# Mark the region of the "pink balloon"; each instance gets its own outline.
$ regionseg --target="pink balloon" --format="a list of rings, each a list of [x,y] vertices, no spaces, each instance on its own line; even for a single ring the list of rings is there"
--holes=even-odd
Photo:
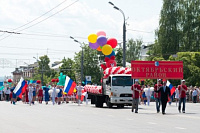
[[[97,36],[105,36],[106,38],[106,33],[103,31],[99,31],[98,33],[97,31]]]

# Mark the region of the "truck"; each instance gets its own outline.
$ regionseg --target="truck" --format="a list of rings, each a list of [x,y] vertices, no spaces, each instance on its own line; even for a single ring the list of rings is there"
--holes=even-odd
[[[101,86],[96,86],[98,87],[92,86],[85,86],[85,87],[88,92],[88,99],[91,99],[91,104],[95,104],[96,107],[103,107],[103,104],[106,103],[107,107],[111,108],[112,107],[115,105],[116,106],[119,108],[123,108],[125,105],[130,106],[132,105],[132,93],[131,86],[132,86],[134,81],[131,77],[131,74],[111,74],[107,77],[102,78],[102,82]],[[98,91],[96,90],[97,88],[98,90]]]

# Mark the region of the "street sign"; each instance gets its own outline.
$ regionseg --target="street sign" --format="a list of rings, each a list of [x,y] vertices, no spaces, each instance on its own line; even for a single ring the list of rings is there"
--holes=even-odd
[[[91,83],[91,76],[86,76],[86,80],[87,82],[90,81]]]
[[[132,74],[132,78],[145,79],[183,79],[183,62],[181,61],[133,61],[131,62]]]

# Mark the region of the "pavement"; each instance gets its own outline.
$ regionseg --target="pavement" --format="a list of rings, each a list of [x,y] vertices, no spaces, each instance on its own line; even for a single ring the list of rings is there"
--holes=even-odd
[[[140,105],[138,114],[131,112],[131,107],[126,107],[122,109],[116,107],[108,108],[104,104],[104,108],[97,108],[93,105],[89,104],[87,105],[84,103],[79,106],[75,103],[71,103],[58,105],[53,106],[51,102],[48,105],[35,103],[37,104],[30,106],[21,102],[17,102],[16,105],[11,105],[10,102],[0,101],[0,133],[67,133],[128,133],[133,132],[138,133],[142,132],[155,133],[174,133],[172,132],[180,133],[197,132],[200,120],[200,103],[186,103],[186,114],[179,113],[174,102],[171,106],[167,105],[166,111],[166,115],[162,115],[161,113],[156,113],[155,105],[154,101],[150,103],[150,106]]]

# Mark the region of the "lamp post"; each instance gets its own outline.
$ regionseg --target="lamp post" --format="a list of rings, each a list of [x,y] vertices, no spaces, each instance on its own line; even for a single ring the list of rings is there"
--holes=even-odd
[[[126,21],[124,12],[119,8],[112,3],[113,2],[107,2],[113,6],[113,8],[121,12],[123,16],[124,21],[123,24],[123,67],[126,67],[126,25],[125,21]]]
[[[75,41],[73,42],[79,43],[82,49],[81,62],[81,83],[83,80],[83,48],[82,43],[75,39],[75,38],[71,36],[69,37]]]
[[[41,83],[43,87],[43,63],[41,62],[42,67],[41,76]],[[35,58],[38,63],[39,66],[39,61],[35,56],[34,58],[33,56],[34,60]]]

